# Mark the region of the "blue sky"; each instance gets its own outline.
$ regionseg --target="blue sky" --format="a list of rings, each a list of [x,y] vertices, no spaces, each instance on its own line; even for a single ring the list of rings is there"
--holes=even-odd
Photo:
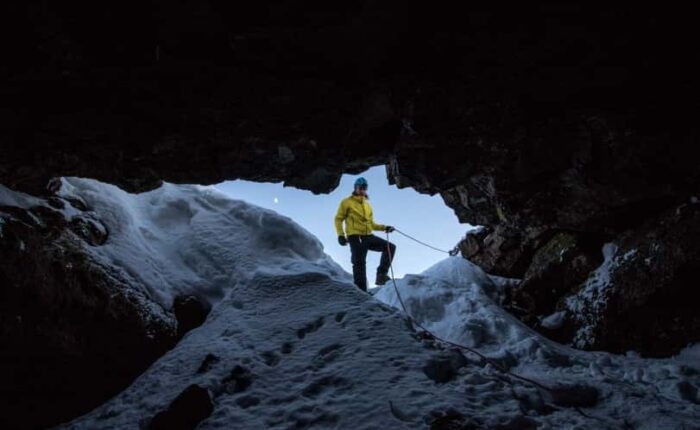
[[[369,182],[369,194],[376,222],[391,225],[425,242],[442,249],[451,249],[471,226],[459,223],[452,210],[446,206],[439,195],[431,196],[420,194],[412,189],[399,189],[387,182],[385,166],[376,166],[359,175],[343,175],[339,187],[329,194],[318,195],[291,187],[283,187],[281,183],[262,183],[238,180],[220,183],[216,187],[233,198],[242,200],[273,210],[289,217],[318,237],[329,255],[350,273],[352,269],[349,246],[341,247],[338,243],[333,221],[340,201],[352,192],[354,180],[363,175]],[[393,269],[398,278],[408,273],[419,273],[447,256],[422,246],[396,233],[391,233],[391,239],[398,247]],[[369,252],[367,260],[368,283],[373,284],[375,271],[379,261],[379,253]],[[377,232],[381,237],[385,237],[384,232]]]

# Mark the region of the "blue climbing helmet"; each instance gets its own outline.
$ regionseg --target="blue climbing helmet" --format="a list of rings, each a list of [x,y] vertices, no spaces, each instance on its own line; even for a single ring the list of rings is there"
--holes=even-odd
[[[354,182],[354,186],[357,187],[362,187],[366,188],[368,187],[368,183],[366,179],[364,177],[360,177]]]

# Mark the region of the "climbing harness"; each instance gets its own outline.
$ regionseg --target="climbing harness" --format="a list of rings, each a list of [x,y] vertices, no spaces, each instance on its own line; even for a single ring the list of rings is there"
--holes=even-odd
[[[419,240],[405,233],[398,229],[394,228],[394,232],[395,231],[408,238],[422,245],[437,251],[440,252],[446,253],[451,256],[455,256],[460,252],[458,243],[453,249],[449,250],[444,250],[433,246]],[[388,238],[388,231],[387,233],[387,240]]]
[[[492,365],[496,369],[502,373],[530,384],[551,394],[554,394],[554,389],[534,380],[528,378],[511,372],[492,359],[486,356],[482,353],[474,349],[445,339],[438,336],[420,324],[410,315],[400,294],[396,282],[393,269],[391,249],[389,245],[389,231],[386,232],[387,242],[387,248],[389,255],[391,278],[395,292],[404,312],[408,317],[410,322],[417,327],[422,330],[436,340],[443,343],[463,350],[475,355],[485,362]],[[438,251],[447,253],[451,255],[457,255],[450,253],[453,251],[445,251],[422,242],[404,233],[397,229],[394,230],[409,238],[428,247]],[[458,245],[454,248],[458,250]]]

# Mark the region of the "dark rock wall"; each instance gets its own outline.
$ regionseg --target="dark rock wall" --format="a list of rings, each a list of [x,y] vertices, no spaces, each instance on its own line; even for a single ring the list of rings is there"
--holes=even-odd
[[[238,177],[261,180],[280,180],[319,192],[334,188],[342,171],[352,171],[392,160],[397,183],[431,192],[458,193],[463,203],[455,206],[463,219],[486,225],[519,214],[543,203],[551,207],[549,218],[569,225],[592,221],[599,209],[668,194],[663,185],[687,183],[693,166],[684,149],[697,135],[692,109],[697,101],[691,15],[678,11],[666,15],[655,8],[611,6],[596,8],[565,2],[540,2],[536,5],[471,4],[461,8],[408,3],[395,0],[352,2],[342,6],[314,0],[301,6],[288,0],[247,3],[210,0],[180,6],[160,0],[93,3],[75,0],[57,4],[36,1],[17,4],[9,28],[15,33],[0,70],[0,141],[5,150],[0,165],[0,182],[25,190],[42,191],[47,179],[58,175],[86,176],[114,182],[133,191],[152,188],[161,180],[205,184]]]
[[[584,347],[621,352],[631,349],[650,356],[669,356],[685,346],[690,342],[700,339],[700,316],[695,305],[700,298],[700,206],[697,202],[683,204],[668,210],[636,229],[624,233],[617,241],[619,246],[615,256],[620,263],[611,269],[610,275],[612,287],[607,295],[607,305],[597,313],[587,308],[585,312],[573,316],[574,324],[592,326],[592,340],[579,345]]]
[[[56,208],[38,205],[28,210],[15,207],[0,206],[0,345],[0,402],[4,405],[0,420],[1,428],[14,429],[45,428],[85,413],[123,390],[154,361],[176,343],[176,323],[169,313],[154,314],[148,297],[120,277],[118,269],[103,266],[92,258],[86,248],[104,243],[108,235],[88,209],[70,222],[57,210],[70,204],[65,200],[54,198],[50,201]]]

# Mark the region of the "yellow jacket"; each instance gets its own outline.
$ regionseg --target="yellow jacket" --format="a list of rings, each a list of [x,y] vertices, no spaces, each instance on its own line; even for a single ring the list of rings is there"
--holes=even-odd
[[[370,235],[374,231],[385,230],[385,225],[374,223],[372,208],[366,197],[354,194],[341,201],[335,219],[335,225],[338,236],[344,236],[343,225],[343,221],[345,221],[345,229],[348,235]]]

